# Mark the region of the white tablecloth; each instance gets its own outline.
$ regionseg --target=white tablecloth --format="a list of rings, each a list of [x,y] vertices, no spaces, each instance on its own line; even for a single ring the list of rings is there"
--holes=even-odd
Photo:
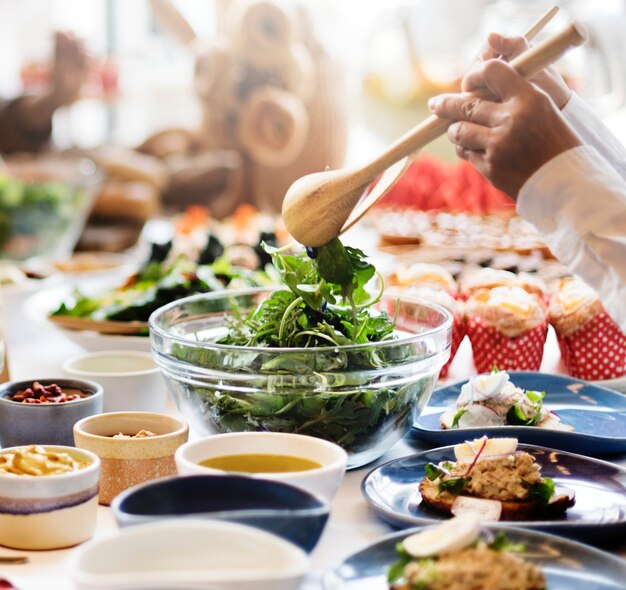
[[[318,545],[312,555],[312,570],[305,586],[305,590],[321,588],[320,578],[326,569],[340,562],[345,557],[363,548],[393,530],[370,510],[360,491],[361,480],[375,464],[348,472],[333,503],[330,519]],[[82,352],[79,347],[54,328],[40,328],[24,323],[23,330],[7,334],[9,361],[12,379],[25,379],[62,376],[61,365],[69,357]],[[19,555],[28,554],[30,561],[27,565],[0,565],[0,577],[4,576],[14,581],[23,590],[64,590],[73,588],[70,578],[70,564],[73,549],[41,552],[23,552],[0,548],[0,555]],[[377,463],[381,463],[426,448],[408,437],[399,443]],[[471,365],[469,349],[463,346],[452,368],[451,378],[464,377]],[[99,507],[96,536],[113,531],[116,526],[109,508]],[[553,370],[559,361],[554,354],[547,354],[541,369]],[[626,557],[626,538],[623,546],[609,548]],[[551,348],[555,348],[554,344],[547,343]],[[621,463],[626,465],[626,456]]]

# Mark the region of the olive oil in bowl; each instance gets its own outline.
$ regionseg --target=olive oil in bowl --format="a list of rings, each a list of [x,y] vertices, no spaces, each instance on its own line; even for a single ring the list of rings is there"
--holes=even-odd
[[[307,471],[323,467],[320,463],[305,458],[288,455],[278,454],[238,454],[214,457],[198,462],[202,466],[227,472],[242,473],[282,473]]]

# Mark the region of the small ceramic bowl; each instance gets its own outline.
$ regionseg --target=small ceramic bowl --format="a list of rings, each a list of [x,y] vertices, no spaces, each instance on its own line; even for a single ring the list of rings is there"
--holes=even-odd
[[[164,412],[167,395],[166,386],[159,369],[152,359],[150,353],[130,350],[112,350],[82,354],[70,359],[63,364],[63,372],[70,377],[90,379],[102,385],[104,392],[104,412],[139,411]]]
[[[188,427],[186,423],[173,417],[161,414],[142,412],[118,412],[89,417],[76,423],[74,427],[74,437],[76,446],[94,452],[101,460],[100,504],[107,505],[121,492],[134,485],[176,473],[174,454],[177,448],[186,442],[188,437]],[[147,430],[157,435],[144,438],[112,438],[119,433],[133,436],[142,430]]]
[[[315,547],[328,519],[329,504],[305,491],[283,483],[240,476],[202,476],[173,477],[138,486],[119,495],[113,502],[111,507],[119,526],[143,524],[160,520],[184,517],[198,517],[229,521],[258,527],[282,537],[308,551]]]
[[[77,460],[87,463],[86,467],[69,473],[33,476],[26,475],[0,474],[0,545],[23,550],[45,550],[69,547],[85,541],[93,534],[96,526],[98,486],[100,463],[98,457],[91,452],[64,446],[43,445],[46,451],[67,453]],[[0,454],[9,453],[17,447],[1,449]]]
[[[119,531],[106,537],[98,537],[75,552],[71,565],[75,586],[80,590],[130,590],[151,588],[184,590],[204,588],[214,590],[295,590],[299,588],[309,568],[309,560],[302,550],[275,536],[254,528],[232,523],[202,520],[183,520],[178,522],[161,522]]]
[[[102,387],[97,383],[83,379],[65,378],[53,379],[45,379],[8,382],[0,385],[0,445],[4,447],[33,444],[52,444],[72,446],[74,443],[72,430],[75,423],[83,418],[101,413],[103,406]],[[63,388],[77,389],[90,395],[83,398],[67,402],[34,404],[11,401],[6,397],[33,386],[35,380],[44,385],[56,384]]]
[[[215,435],[185,445],[176,452],[176,463],[180,474],[224,474],[224,471],[203,466],[200,462],[209,459],[228,455],[255,454],[287,455],[318,462],[321,467],[305,471],[270,473],[246,474],[253,477],[278,481],[300,487],[331,502],[344,476],[348,454],[338,445],[315,437],[286,433],[260,432],[241,432]]]

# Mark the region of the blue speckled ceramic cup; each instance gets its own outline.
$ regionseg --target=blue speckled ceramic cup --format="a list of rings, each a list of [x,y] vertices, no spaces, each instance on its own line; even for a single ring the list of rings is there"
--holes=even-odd
[[[88,416],[101,413],[103,408],[103,388],[96,382],[80,379],[58,378],[8,382],[0,386],[0,447],[7,447],[34,444],[50,444],[74,446],[73,427],[76,422]],[[33,386],[33,381],[39,381],[43,386],[55,383],[62,388],[77,389],[89,395],[83,398],[67,402],[34,404],[11,401],[6,397]]]

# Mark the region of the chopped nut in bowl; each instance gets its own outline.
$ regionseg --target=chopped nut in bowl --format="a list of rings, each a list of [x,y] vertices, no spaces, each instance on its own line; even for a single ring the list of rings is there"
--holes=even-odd
[[[77,421],[88,416],[101,413],[103,406],[103,390],[100,384],[88,380],[63,378],[55,379],[44,379],[10,382],[0,385],[0,444],[4,447],[35,444],[48,444],[73,445],[72,427]]]
[[[85,418],[74,425],[74,437],[76,446],[91,451],[100,457],[102,464],[102,473],[100,489],[100,504],[107,505],[121,492],[135,485],[165,476],[175,475],[177,471],[174,456],[176,449],[187,441],[189,428],[186,423],[176,418],[163,414],[147,412],[113,412]]]
[[[23,550],[42,550],[64,548],[83,542],[92,535],[96,525],[100,464],[99,458],[91,452],[67,446],[41,445],[4,448],[0,452],[0,545]]]

